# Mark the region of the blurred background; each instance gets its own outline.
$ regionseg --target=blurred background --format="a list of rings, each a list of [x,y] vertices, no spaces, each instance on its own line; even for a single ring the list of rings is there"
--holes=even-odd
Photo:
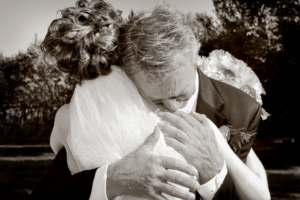
[[[300,105],[299,85],[300,51],[300,0],[168,0],[186,13],[186,18],[202,45],[199,55],[208,56],[211,51],[217,49],[222,49],[247,63],[257,74],[267,93],[263,97],[263,108],[272,115],[266,120],[261,122],[258,132],[256,141],[253,147],[266,168],[267,172],[272,199],[300,199],[300,160],[299,156],[300,148],[299,117]],[[54,157],[49,144],[49,138],[54,122],[55,112],[64,104],[69,102],[75,85],[68,83],[66,76],[54,67],[48,66],[43,62],[43,55],[39,46],[52,20],[60,16],[58,10],[68,6],[75,6],[75,0],[0,0],[0,128],[0,200],[22,200],[27,199],[35,185]],[[134,11],[146,7],[153,7],[159,1],[133,0],[107,0],[116,8],[123,11],[122,15],[126,20],[134,15]]]

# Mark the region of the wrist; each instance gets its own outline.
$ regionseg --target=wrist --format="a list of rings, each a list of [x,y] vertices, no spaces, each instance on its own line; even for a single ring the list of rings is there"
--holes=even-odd
[[[200,182],[199,180],[200,185],[202,185],[206,183],[215,177],[220,171],[216,170],[208,169],[210,170],[201,170],[205,173],[200,173],[199,171],[199,178]]]
[[[224,160],[223,159],[219,161],[221,162],[214,163],[210,163],[210,164],[205,166],[201,165],[200,165],[199,169],[198,167],[196,167],[198,171],[199,175],[200,184],[202,185],[206,183],[212,179],[218,174],[219,174],[222,169],[224,164]]]
[[[116,168],[117,163],[111,163],[107,168],[106,193],[108,200],[111,200],[118,196],[119,196],[123,195],[123,191],[121,186],[120,181],[117,180],[117,166]]]

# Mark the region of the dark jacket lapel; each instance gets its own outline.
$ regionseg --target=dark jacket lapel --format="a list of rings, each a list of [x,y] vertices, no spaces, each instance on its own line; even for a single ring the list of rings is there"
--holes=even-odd
[[[205,114],[209,119],[215,123],[217,127],[223,126],[225,119],[226,118],[217,111],[221,109],[224,102],[213,84],[209,78],[200,71],[202,70],[198,70],[199,78],[199,90],[197,102],[196,111],[198,113]]]

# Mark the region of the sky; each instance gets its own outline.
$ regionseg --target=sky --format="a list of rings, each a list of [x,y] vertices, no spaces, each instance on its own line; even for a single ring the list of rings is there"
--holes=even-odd
[[[34,41],[34,35],[37,34],[39,39],[43,39],[52,20],[60,17],[60,14],[56,12],[61,9],[75,5],[76,0],[0,0],[0,53],[2,52],[4,56],[11,56],[17,54],[19,50],[24,51],[28,48],[29,44]],[[215,17],[213,4],[212,0],[164,0],[167,2],[171,3],[184,13],[193,12],[205,12]],[[105,0],[110,3],[111,3],[114,8],[123,11],[122,16],[126,19],[131,9],[136,11],[146,7],[152,7],[162,0]]]

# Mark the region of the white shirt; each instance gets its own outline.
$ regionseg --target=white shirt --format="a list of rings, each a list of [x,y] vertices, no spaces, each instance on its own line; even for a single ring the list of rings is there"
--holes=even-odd
[[[200,188],[198,192],[203,200],[212,200],[215,194],[218,190],[222,184],[227,174],[227,169],[225,161],[224,160],[224,165],[222,169],[219,174],[216,175],[216,176],[206,183],[200,186]],[[107,167],[110,165],[108,164],[99,168],[96,173],[95,176],[91,193],[90,200],[108,200],[106,194],[106,187],[107,171]],[[195,111],[196,109],[197,100],[199,91],[199,76],[197,71],[197,73],[195,82],[196,88],[196,90],[192,97],[189,100],[187,104],[184,108],[178,110],[180,110],[190,113],[191,111]]]

